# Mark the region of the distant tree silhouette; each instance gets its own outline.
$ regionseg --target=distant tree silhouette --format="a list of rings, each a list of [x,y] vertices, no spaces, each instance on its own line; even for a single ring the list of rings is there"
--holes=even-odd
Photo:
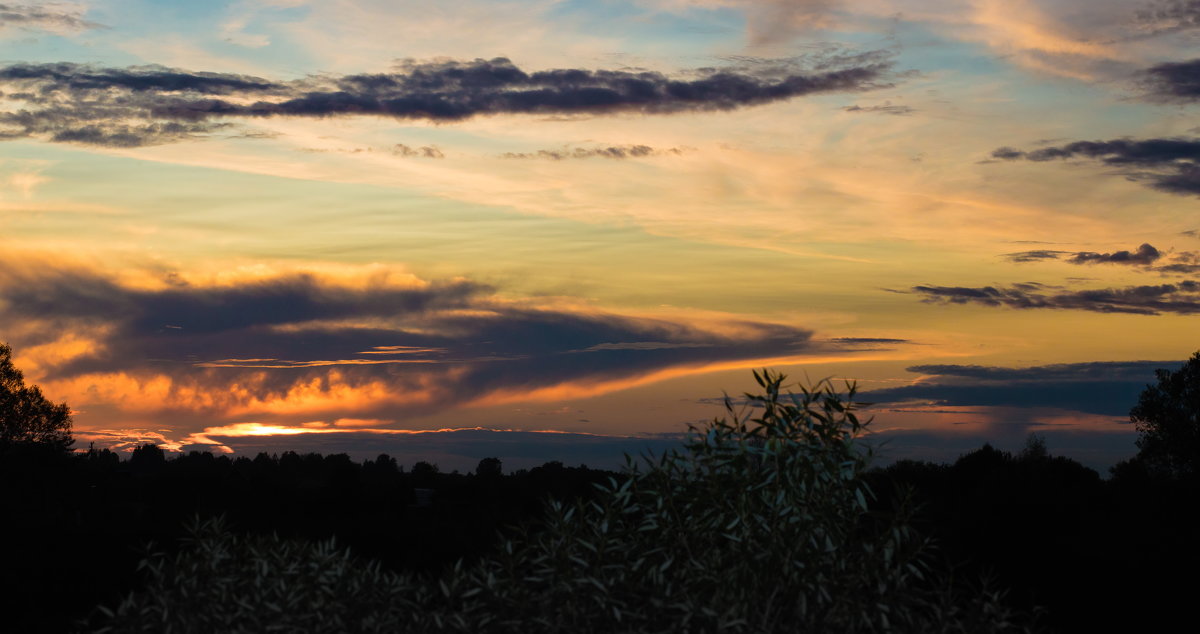
[[[500,459],[493,457],[481,459],[476,468],[475,475],[482,477],[493,477],[502,475],[502,463]]]
[[[129,460],[130,468],[136,473],[155,473],[162,470],[166,463],[166,458],[165,453],[162,448],[155,444],[151,443],[146,443],[140,445],[134,449],[130,456]]]
[[[25,386],[23,373],[13,365],[11,358],[12,350],[7,344],[0,344],[0,450],[29,445],[65,451],[73,444],[70,411],[66,403],[54,404],[44,397],[38,386]]]
[[[386,453],[379,455],[375,461],[375,466],[378,471],[391,474],[397,473],[400,471],[397,464],[397,461]]]
[[[437,465],[435,464],[424,461],[420,461],[415,463],[412,469],[412,474],[415,476],[432,476],[438,474],[440,471]]]
[[[1035,461],[1045,459],[1049,457],[1045,442],[1044,436],[1031,432],[1028,436],[1025,444],[1019,455],[1020,459],[1026,461]]]
[[[432,485],[440,471],[436,464],[423,461],[419,461],[413,465],[411,473],[414,485],[421,487],[428,487]]]
[[[1137,444],[1139,451],[1137,459],[1150,475],[1171,478],[1188,478],[1200,475],[1200,352],[1196,352],[1179,370],[1156,369],[1157,384],[1147,386],[1140,396],[1138,404],[1130,411],[1130,419],[1135,424],[1140,435]]]

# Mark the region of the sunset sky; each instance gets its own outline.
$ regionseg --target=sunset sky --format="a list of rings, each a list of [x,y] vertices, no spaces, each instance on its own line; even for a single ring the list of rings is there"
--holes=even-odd
[[[623,452],[665,446],[688,424],[721,415],[721,396],[752,389],[751,368],[774,367],[797,379],[857,380],[885,458],[951,459],[984,443],[1017,450],[1030,431],[1044,434],[1048,448],[1101,470],[1135,452],[1127,411],[1158,368],[1174,368],[1200,347],[1200,58],[1200,3],[1195,0],[648,0],[411,2],[402,0],[95,1],[0,3],[0,331],[28,380],[72,407],[78,444],[128,448],[147,440],[175,450],[384,453],[464,469],[494,454],[511,469],[551,460],[614,467]]]

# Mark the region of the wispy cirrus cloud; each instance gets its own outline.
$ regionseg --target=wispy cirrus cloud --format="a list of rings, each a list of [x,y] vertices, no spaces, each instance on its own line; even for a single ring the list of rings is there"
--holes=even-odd
[[[104,26],[85,19],[83,10],[74,6],[51,2],[32,4],[0,3],[0,31],[10,27],[22,29],[33,29],[57,32],[71,32],[99,28]]]
[[[0,113],[0,138],[32,137],[51,141],[129,147],[177,141],[216,130],[234,120],[273,117],[373,116],[451,122],[478,116],[505,114],[593,114],[637,113],[651,115],[706,111],[726,111],[814,94],[863,90],[888,84],[889,53],[881,52],[825,60],[819,69],[804,69],[789,61],[697,69],[674,76],[652,71],[561,68],[529,72],[505,58],[467,61],[401,62],[393,72],[311,77],[290,82],[243,75],[195,72],[159,67],[103,68],[71,63],[11,65],[0,69],[0,83],[10,101],[22,104],[18,109]]]
[[[682,149],[675,147],[663,149],[640,144],[624,145],[589,147],[572,147],[568,146],[560,149],[543,149],[532,152],[508,152],[501,154],[501,158],[510,159],[536,159],[560,161],[570,159],[581,159],[596,158],[619,159],[641,158],[665,155],[678,155],[683,153]]]
[[[430,145],[426,146],[412,147],[402,143],[396,143],[392,149],[392,154],[409,158],[414,157],[438,159],[445,158],[445,154],[439,147]]]
[[[900,116],[910,115],[917,111],[913,108],[905,105],[894,105],[889,103],[867,106],[853,105],[842,107],[842,111],[853,113],[870,113]]]
[[[1190,30],[1200,28],[1200,1],[1194,0],[1155,0],[1142,6],[1135,10],[1135,16],[1137,25],[1142,31],[1144,35],[1158,35]]]

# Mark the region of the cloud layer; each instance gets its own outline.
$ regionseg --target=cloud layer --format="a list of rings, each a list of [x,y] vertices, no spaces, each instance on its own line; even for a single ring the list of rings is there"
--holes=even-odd
[[[503,299],[490,287],[462,280],[434,283],[379,274],[351,281],[301,272],[221,283],[189,284],[173,277],[170,283],[137,286],[81,269],[12,267],[0,274],[0,323],[15,324],[13,344],[55,393],[87,411],[140,412],[151,418],[173,412],[206,421],[278,420],[289,424],[333,417],[392,421],[405,412],[428,413],[474,403],[587,395],[630,385],[657,373],[690,371],[708,366],[803,354],[816,349],[808,330],[762,322],[687,323]]]
[[[684,151],[679,148],[672,148],[662,149],[640,144],[628,145],[593,147],[565,147],[561,149],[544,149],[533,152],[506,152],[500,156],[507,159],[538,159],[559,161],[569,159],[582,159],[595,158],[620,159],[641,158],[665,155],[679,155]]]
[[[235,119],[281,116],[298,117],[362,116],[367,115],[450,122],[489,114],[658,114],[730,110],[820,93],[862,90],[885,85],[890,62],[882,52],[825,60],[817,70],[804,69],[787,62],[736,67],[698,69],[674,77],[655,71],[562,69],[526,72],[506,58],[466,61],[402,62],[394,72],[312,77],[294,81],[278,81],[245,75],[193,72],[156,66],[104,68],[72,63],[18,64],[0,68],[0,84],[8,100],[24,104],[18,109],[0,113],[0,138],[35,137],[52,141],[127,147],[170,142],[213,131]]]

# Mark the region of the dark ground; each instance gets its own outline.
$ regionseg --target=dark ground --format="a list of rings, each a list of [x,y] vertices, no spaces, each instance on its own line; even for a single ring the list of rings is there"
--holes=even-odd
[[[195,453],[169,460],[157,449],[143,449],[124,462],[108,451],[72,456],[52,453],[10,454],[0,457],[0,583],[6,632],[60,632],[73,630],[100,604],[112,605],[138,585],[136,567],[149,542],[174,549],[190,518],[225,515],[235,530],[313,539],[333,537],[362,557],[378,559],[388,568],[434,571],[461,558],[474,558],[487,551],[499,530],[523,521],[536,521],[546,496],[567,499],[594,494],[594,484],[620,474],[552,463],[511,474],[441,474],[422,463],[403,471],[389,457],[357,464],[344,455],[284,455],[234,459]],[[948,466],[904,461],[871,474],[880,512],[887,511],[894,492],[910,486],[921,505],[917,527],[938,541],[937,556],[955,567],[957,578],[970,585],[985,575],[1008,591],[1014,607],[1041,612],[1040,624],[1058,632],[1167,631],[1192,620],[1190,606],[1198,588],[1200,486],[1150,481],[1132,468],[1108,480],[1070,460],[1039,455],[1015,457],[985,446]],[[418,508],[414,489],[434,489],[433,504]]]

